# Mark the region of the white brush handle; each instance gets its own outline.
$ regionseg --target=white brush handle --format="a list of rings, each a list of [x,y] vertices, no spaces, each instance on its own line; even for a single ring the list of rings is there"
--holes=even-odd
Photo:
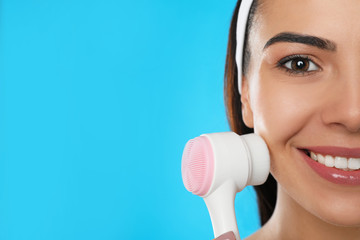
[[[216,238],[225,233],[231,231],[235,234],[236,240],[240,240],[240,237],[237,224],[235,213],[234,205],[236,190],[235,192],[236,186],[234,182],[228,181],[221,186],[208,196],[204,198],[206,204],[209,212],[212,223],[215,238]]]

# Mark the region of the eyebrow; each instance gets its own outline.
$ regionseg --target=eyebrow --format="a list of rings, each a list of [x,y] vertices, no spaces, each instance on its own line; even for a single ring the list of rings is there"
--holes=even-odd
[[[269,40],[268,40],[263,49],[264,50],[270,46],[274,44],[279,42],[283,42],[300,43],[308,45],[317,47],[317,48],[329,51],[336,51],[336,44],[333,42],[329,40],[322,38],[314,36],[308,35],[304,35],[296,33],[287,32],[283,32],[276,35]]]

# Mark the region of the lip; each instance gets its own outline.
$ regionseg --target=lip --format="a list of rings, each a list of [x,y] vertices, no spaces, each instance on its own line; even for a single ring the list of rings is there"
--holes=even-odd
[[[360,170],[352,171],[346,171],[338,169],[331,167],[327,167],[324,165],[319,163],[311,158],[302,150],[298,149],[304,160],[319,176],[326,180],[336,184],[349,185],[360,185]],[[328,148],[330,147],[318,147],[314,148],[305,148],[308,150],[313,151],[317,153],[328,155],[341,156],[350,156],[343,153],[351,153],[351,156],[355,157],[358,150],[354,152],[344,152],[341,154],[337,150],[335,155],[335,147]],[[337,148],[340,149],[346,149],[344,148]]]
[[[313,147],[306,147],[302,148],[313,152],[316,153],[321,154],[324,156],[328,155],[335,156],[339,156],[349,158],[360,158],[360,148],[346,148],[342,147],[324,146],[317,146]]]

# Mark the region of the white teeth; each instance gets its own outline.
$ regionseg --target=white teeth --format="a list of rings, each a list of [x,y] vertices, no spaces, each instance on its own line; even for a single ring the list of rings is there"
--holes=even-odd
[[[350,158],[348,162],[348,168],[354,170],[360,169],[360,158]]]
[[[314,153],[315,152],[310,152],[310,157],[314,160],[328,167],[333,167],[344,170],[356,170],[360,169],[360,158],[347,158],[339,156],[334,157],[330,155],[326,155],[325,158],[323,155]]]
[[[335,166],[335,162],[333,157],[329,155],[326,155],[325,158],[325,166],[329,167],[333,167]]]
[[[317,155],[318,161],[319,163],[324,164],[325,164],[325,157],[320,154]]]
[[[316,161],[318,160],[317,155],[313,152],[309,153],[311,154],[311,158]]]
[[[341,169],[345,169],[349,166],[346,165],[348,165],[347,158],[341,157],[335,157],[335,167]]]

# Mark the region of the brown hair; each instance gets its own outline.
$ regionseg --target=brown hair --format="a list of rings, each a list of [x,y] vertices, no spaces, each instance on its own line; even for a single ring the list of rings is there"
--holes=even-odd
[[[236,31],[239,8],[241,4],[241,0],[238,0],[232,17],[228,41],[224,79],[224,93],[227,117],[231,130],[239,134],[245,134],[254,132],[252,128],[248,128],[243,121],[241,107],[240,94],[238,91],[238,82],[237,84],[238,74],[235,60],[236,46]],[[264,225],[270,218],[273,213],[275,207],[277,194],[277,184],[271,173],[266,182],[262,185],[254,187],[257,195],[257,201],[260,215],[261,225]],[[248,39],[255,13],[258,8],[258,0],[254,0],[250,10],[249,16],[246,29],[244,50],[243,57],[244,61],[242,66],[243,72],[240,74],[246,75],[251,56],[251,53],[249,48]]]

